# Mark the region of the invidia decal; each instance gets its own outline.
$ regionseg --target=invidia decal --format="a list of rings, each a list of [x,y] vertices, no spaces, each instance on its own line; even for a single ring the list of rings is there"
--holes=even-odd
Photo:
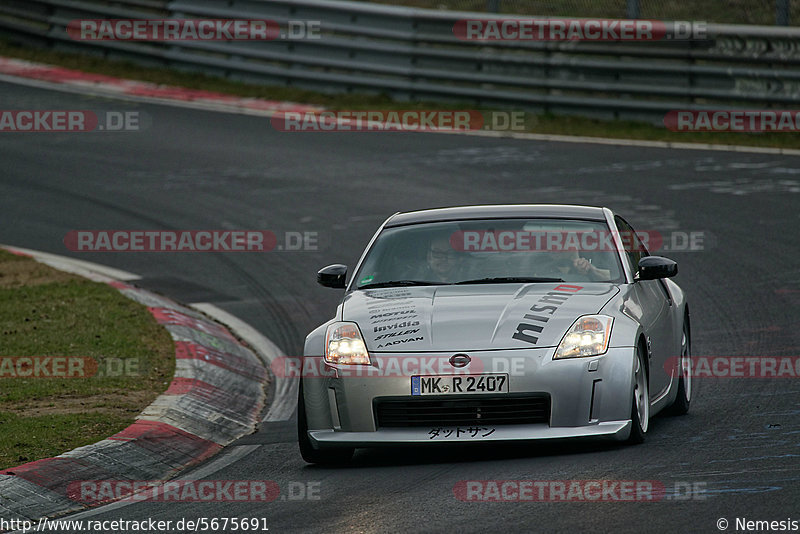
[[[538,343],[538,336],[533,334],[540,334],[552,315],[557,311],[558,307],[564,303],[570,296],[584,288],[580,286],[565,284],[561,284],[541,298],[530,308],[531,313],[524,315],[524,319],[532,322],[522,322],[518,324],[512,338],[521,341],[533,344]]]
[[[375,333],[379,332],[390,331],[394,329],[406,328],[420,325],[419,324],[419,321],[405,321],[392,324],[373,327]]]

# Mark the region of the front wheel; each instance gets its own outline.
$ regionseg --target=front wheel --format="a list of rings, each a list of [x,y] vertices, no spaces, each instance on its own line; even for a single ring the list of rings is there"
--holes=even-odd
[[[631,418],[632,422],[631,433],[628,440],[629,443],[634,444],[642,443],[645,439],[649,424],[650,409],[648,376],[643,351],[639,348],[636,349],[636,360],[634,372],[634,381]]]
[[[688,322],[684,321],[679,368],[680,375],[679,378],[677,395],[675,400],[669,409],[669,413],[676,415],[683,415],[689,412],[692,393],[691,362],[691,346]]]
[[[333,465],[346,463],[351,459],[354,453],[354,448],[340,448],[325,450],[315,449],[312,445],[307,432],[308,427],[303,392],[302,381],[301,383],[298,398],[298,442],[301,454],[304,460],[309,463],[316,464]]]

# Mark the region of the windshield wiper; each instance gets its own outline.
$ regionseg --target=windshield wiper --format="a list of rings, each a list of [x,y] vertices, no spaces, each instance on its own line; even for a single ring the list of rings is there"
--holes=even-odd
[[[357,286],[357,289],[368,289],[398,286],[420,286],[443,285],[450,285],[449,283],[415,280],[399,280],[395,281],[390,281],[373,283]]]
[[[486,278],[456,282],[455,285],[468,284],[481,284],[504,283],[540,283],[563,282],[565,281],[563,279],[551,277],[492,277]]]

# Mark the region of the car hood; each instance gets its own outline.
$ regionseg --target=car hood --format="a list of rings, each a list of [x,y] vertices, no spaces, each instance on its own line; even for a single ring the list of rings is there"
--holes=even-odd
[[[566,331],[578,316],[597,313],[620,290],[615,284],[605,283],[509,283],[505,284],[404,287],[353,291],[345,297],[342,308],[343,320],[356,322],[359,326],[368,349],[372,352],[465,351],[552,347],[558,344]]]

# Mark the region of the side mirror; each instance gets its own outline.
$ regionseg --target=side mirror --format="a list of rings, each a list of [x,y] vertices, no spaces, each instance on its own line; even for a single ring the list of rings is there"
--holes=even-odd
[[[340,264],[334,264],[325,267],[318,271],[317,276],[317,282],[326,287],[341,289],[347,287],[345,282],[347,271],[347,266]]]
[[[638,266],[638,270],[635,276],[635,280],[651,280],[674,277],[678,271],[678,266],[676,262],[668,258],[657,256],[647,256],[640,259]]]

